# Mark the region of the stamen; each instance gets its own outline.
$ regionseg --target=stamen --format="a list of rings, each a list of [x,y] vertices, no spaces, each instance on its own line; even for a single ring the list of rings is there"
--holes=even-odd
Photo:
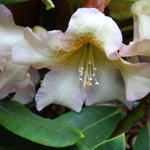
[[[80,81],[83,85],[83,87],[87,87],[95,85],[99,85],[99,82],[97,81],[96,74],[97,69],[95,65],[94,56],[94,50],[91,44],[86,44],[88,45],[84,46],[83,51],[81,57],[81,59],[79,67],[79,79]]]

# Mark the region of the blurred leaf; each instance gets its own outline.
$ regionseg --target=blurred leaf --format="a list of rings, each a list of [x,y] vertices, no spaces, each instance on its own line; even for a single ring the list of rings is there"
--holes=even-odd
[[[46,6],[47,11],[48,10],[55,7],[54,3],[50,0],[41,0]]]
[[[17,3],[29,1],[31,0],[0,0],[0,3],[6,4]],[[53,4],[52,0],[41,0],[46,6],[47,11],[48,10],[55,7],[54,2]]]
[[[121,114],[116,108],[108,107],[85,107],[87,108],[83,109],[81,113],[79,114],[73,112],[69,113],[66,114],[56,119],[55,120],[63,122],[78,128],[81,129],[82,133],[85,135],[85,138],[81,140],[80,144],[77,144],[74,149],[77,150],[87,149],[87,150],[92,148],[99,143],[100,143],[106,140],[112,133],[116,127],[121,118]],[[86,148],[81,148],[83,147],[88,147]]]
[[[92,149],[90,150],[125,150],[125,137],[123,133],[122,135],[120,135],[114,138],[107,140],[106,141],[102,143],[97,145]],[[148,149],[144,149],[142,150],[146,150]]]
[[[18,103],[16,102],[11,101],[7,102],[1,102],[0,105],[0,124],[7,129],[12,132],[31,141],[47,146],[56,147],[63,147],[72,145],[78,142],[83,136],[78,129],[75,128],[56,121],[51,121],[53,120],[43,118],[36,115],[31,112],[25,107]]]
[[[150,150],[150,126],[147,126],[145,127],[141,130],[139,135],[138,136],[135,143],[134,148],[133,150]]]
[[[23,2],[30,1],[28,0],[0,0],[0,3],[6,4],[15,3]]]
[[[82,0],[67,0],[70,6],[70,8],[71,14],[76,11],[76,9],[80,8],[81,6],[82,8]]]
[[[118,2],[112,2],[108,5],[109,11],[110,9],[109,13],[109,17],[110,15],[113,19],[121,21],[127,19],[131,18],[132,17],[131,8],[133,4],[133,2],[126,2],[120,1]]]
[[[122,33],[123,32],[133,30],[133,25],[129,25],[131,26],[128,26],[121,28]]]

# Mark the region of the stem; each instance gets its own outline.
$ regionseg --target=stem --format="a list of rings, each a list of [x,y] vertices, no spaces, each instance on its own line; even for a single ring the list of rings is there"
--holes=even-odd
[[[150,126],[150,94],[149,96],[147,96],[146,100],[147,106],[146,104],[147,108],[147,125]]]

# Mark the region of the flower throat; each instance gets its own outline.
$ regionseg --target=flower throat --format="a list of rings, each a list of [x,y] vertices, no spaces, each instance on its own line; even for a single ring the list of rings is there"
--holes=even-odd
[[[97,85],[99,85],[99,81],[98,83],[96,76],[97,69],[95,65],[95,61],[94,59],[95,55],[94,57],[95,50],[94,46],[88,43],[89,44],[86,44],[83,48],[81,56],[81,59],[79,67],[79,79],[80,81],[83,85],[83,87],[87,87]]]

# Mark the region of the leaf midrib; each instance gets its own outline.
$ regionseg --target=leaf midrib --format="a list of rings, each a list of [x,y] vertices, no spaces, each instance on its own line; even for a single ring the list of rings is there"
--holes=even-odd
[[[60,134],[61,133],[56,130],[51,128],[49,128],[43,124],[38,123],[40,122],[37,123],[36,121],[30,120],[31,119],[27,117],[25,118],[22,116],[16,113],[9,111],[2,106],[0,104],[0,108],[5,112],[16,117],[16,116],[19,117],[25,121],[29,121],[30,122],[37,126],[42,127],[44,127],[49,130],[53,131],[57,133],[59,133],[60,136],[61,135],[63,134]],[[32,114],[32,116],[37,117],[37,116]],[[45,121],[47,120],[48,121],[46,118]],[[41,119],[43,119],[42,117]],[[49,121],[51,121],[50,119]]]
[[[120,112],[117,110],[116,111],[109,115],[100,120],[97,121],[91,124],[85,128],[80,131],[83,132],[97,124],[113,116],[114,115],[115,115]]]
[[[112,116],[117,114],[118,113],[120,112],[117,110],[112,113],[108,115],[102,119],[95,122],[91,124],[87,127],[80,131],[82,132],[82,133],[91,127],[109,118],[112,117]],[[86,143],[86,145],[89,150],[93,150],[95,147],[95,146],[104,142],[106,141],[104,141],[102,142],[94,145],[90,148]],[[81,141],[81,143],[85,144],[84,143],[84,142]]]

